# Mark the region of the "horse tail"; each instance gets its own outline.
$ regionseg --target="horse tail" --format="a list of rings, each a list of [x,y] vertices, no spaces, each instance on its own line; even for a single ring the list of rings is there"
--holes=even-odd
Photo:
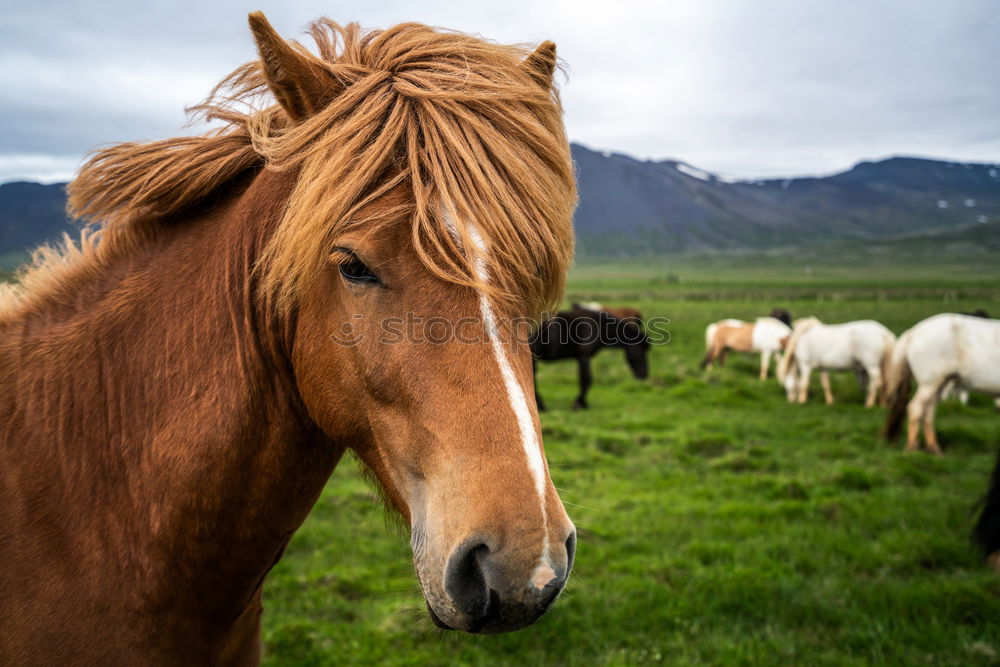
[[[982,502],[982,509],[973,530],[972,536],[975,543],[983,549],[984,554],[988,556],[1000,550],[1000,451],[992,473],[987,493]]]
[[[906,353],[909,340],[908,334],[904,334],[897,342],[892,350],[888,367],[884,380],[885,401],[888,408],[886,420],[882,430],[883,437],[890,441],[894,440],[899,434],[911,388],[913,377]]]
[[[777,378],[780,382],[784,381],[795,360],[796,348],[803,334],[817,326],[821,322],[815,318],[807,318],[796,321],[796,325],[791,333],[776,371]]]
[[[708,324],[706,331],[706,352],[704,357],[700,364],[701,369],[705,368],[714,361],[714,340],[719,327],[719,322]]]

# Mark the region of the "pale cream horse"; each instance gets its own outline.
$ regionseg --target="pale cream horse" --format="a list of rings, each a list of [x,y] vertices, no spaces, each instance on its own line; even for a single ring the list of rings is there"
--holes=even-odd
[[[1000,320],[955,314],[939,314],[921,321],[901,336],[892,356],[888,377],[889,410],[883,433],[891,440],[899,433],[905,403],[908,416],[907,452],[919,449],[919,431],[922,423],[926,448],[934,454],[942,454],[933,424],[936,406],[946,385],[952,385],[958,388],[986,393],[995,397],[1000,396]],[[917,389],[912,399],[906,404],[913,379],[917,381]]]
[[[709,324],[706,330],[706,354],[701,364],[703,368],[711,368],[716,360],[722,365],[729,349],[741,352],[760,352],[760,380],[766,380],[772,355],[777,355],[777,359],[781,359],[781,340],[791,335],[791,329],[784,323],[774,317],[759,317],[753,324],[736,319],[727,319]]]
[[[871,408],[882,394],[884,369],[888,363],[896,340],[892,332],[878,322],[866,320],[830,325],[824,324],[815,317],[796,320],[793,332],[785,347],[785,355],[779,364],[777,374],[779,382],[783,385],[789,402],[806,403],[811,372],[817,369],[821,371],[820,375],[826,403],[833,404],[834,399],[830,386],[828,370],[851,370],[858,364],[868,372],[869,380],[865,406]]]

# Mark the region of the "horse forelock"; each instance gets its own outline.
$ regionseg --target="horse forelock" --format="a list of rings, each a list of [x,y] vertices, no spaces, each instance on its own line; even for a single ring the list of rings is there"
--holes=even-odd
[[[296,121],[272,98],[261,60],[245,64],[229,75],[194,112],[223,126],[206,134],[141,144],[121,144],[95,152],[69,187],[69,208],[73,215],[102,222],[127,237],[147,218],[168,219],[252,169],[295,170],[298,180],[260,264],[262,289],[281,306],[293,306],[304,284],[322,268],[337,235],[361,224],[373,229],[407,220],[412,242],[422,263],[439,278],[489,291],[498,304],[514,304],[517,312],[534,315],[559,303],[573,252],[572,213],[576,203],[575,180],[556,87],[541,83],[525,62],[529,50],[411,23],[365,33],[356,23],[342,26],[324,18],[310,26],[318,56],[296,43],[295,50],[332,83],[323,107]],[[489,245],[489,285],[478,282],[472,256],[467,252],[471,223]],[[379,207],[387,192],[406,191],[406,201]],[[441,213],[451,212],[452,230]]]

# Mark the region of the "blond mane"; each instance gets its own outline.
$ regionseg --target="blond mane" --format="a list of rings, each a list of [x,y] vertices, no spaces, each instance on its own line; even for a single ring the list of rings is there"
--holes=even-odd
[[[145,143],[126,143],[95,151],[68,188],[70,214],[102,224],[102,231],[59,252],[42,251],[10,300],[22,300],[40,291],[64,286],[68,276],[91,270],[145,238],[144,226],[152,219],[165,222],[251,169],[297,170],[298,178],[282,219],[258,265],[264,290],[286,306],[293,306],[303,284],[322,270],[336,236],[356,224],[375,230],[405,215],[411,222],[411,239],[424,265],[437,276],[452,282],[489,289],[498,301],[534,315],[559,303],[572,253],[572,214],[576,201],[575,181],[556,88],[524,64],[529,50],[411,23],[371,32],[321,19],[309,27],[318,55],[293,42],[291,47],[331,84],[321,107],[294,119],[269,91],[263,60],[245,64],[223,80],[193,112],[222,126],[203,135]],[[488,244],[490,286],[478,284],[473,259],[461,250],[471,247],[470,223]],[[399,186],[411,193],[410,204],[362,221],[359,211]]]

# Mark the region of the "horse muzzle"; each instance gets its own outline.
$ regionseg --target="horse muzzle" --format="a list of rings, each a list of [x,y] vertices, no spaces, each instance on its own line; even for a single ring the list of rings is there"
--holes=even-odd
[[[438,627],[478,634],[495,634],[514,631],[531,625],[548,610],[565,586],[575,556],[576,536],[573,530],[562,546],[553,548],[563,553],[546,555],[529,570],[512,565],[501,551],[491,549],[486,540],[467,539],[454,549],[447,559],[440,588],[435,596],[425,585],[425,594],[430,617]]]

